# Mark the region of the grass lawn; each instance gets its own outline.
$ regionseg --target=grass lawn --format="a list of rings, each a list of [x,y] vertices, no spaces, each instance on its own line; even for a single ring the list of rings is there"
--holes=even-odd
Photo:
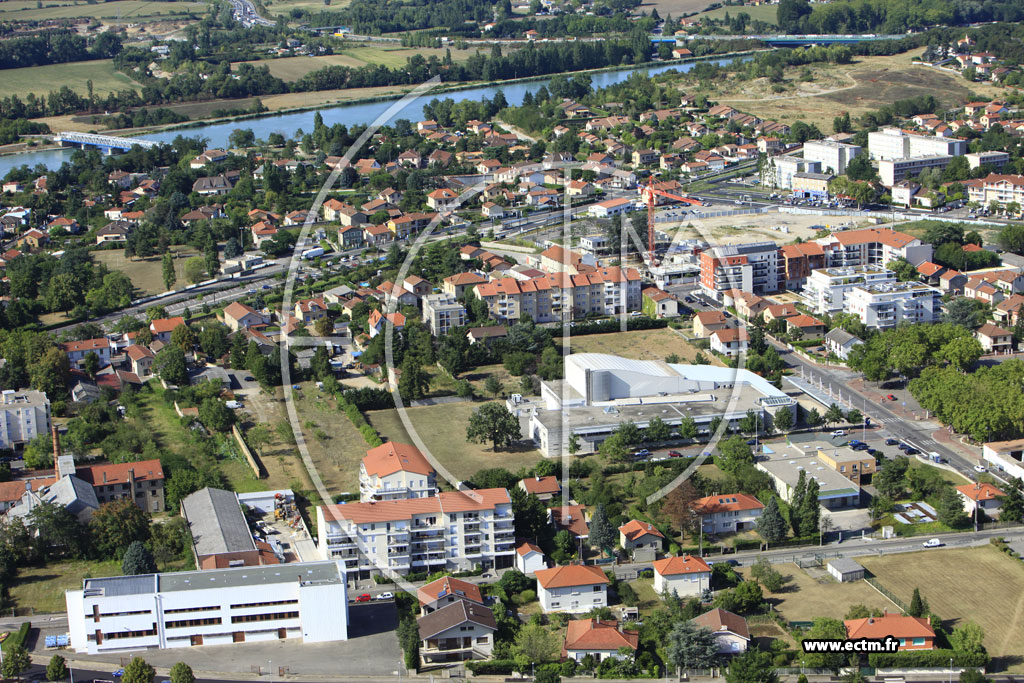
[[[666,328],[650,330],[643,330],[574,336],[570,343],[572,353],[586,352],[611,354],[641,360],[663,360],[672,353],[676,354],[686,362],[692,361],[699,351],[676,333]],[[723,366],[719,359],[713,357],[708,350],[703,353],[715,365]]]
[[[420,55],[426,58],[432,55],[442,59],[446,53],[446,49],[435,48],[392,47],[378,46],[359,46],[343,50],[343,54],[351,57],[365,64],[377,64],[393,68],[405,66],[407,58],[416,55]],[[457,50],[453,48],[451,52],[452,60],[456,62],[462,62],[467,60],[479,50],[475,49]]]
[[[501,382],[503,389],[501,395],[512,393],[523,393],[520,384],[521,378],[511,376],[502,364],[480,366],[471,371],[463,373],[459,378],[469,380],[477,396],[490,397],[484,388],[484,384],[489,376],[494,376]],[[448,379],[442,375],[441,379]]]
[[[642,616],[648,615],[662,606],[662,602],[659,596],[653,588],[653,577],[649,578],[640,578],[629,583],[636,593],[639,600],[638,607]]]
[[[977,623],[985,631],[985,647],[996,660],[994,670],[1003,670],[1015,664],[1015,669],[1021,670],[1021,643],[1024,639],[1024,564],[1002,553],[993,547],[930,550],[926,552],[858,558],[862,565],[872,572],[881,585],[906,602],[910,602],[914,588],[918,588],[933,612],[954,625],[967,620]]]
[[[955,486],[959,486],[965,484],[970,483],[970,481],[958,473],[950,471],[940,467],[936,467],[922,462],[915,457],[909,457],[909,468],[917,470],[932,470],[938,472],[942,479],[951,483]]]
[[[347,6],[350,2],[347,0],[331,0],[329,7],[324,0],[273,0],[265,4],[268,15],[285,14],[294,9],[307,10],[313,13],[323,10],[333,10]]]
[[[760,20],[773,25],[776,24],[778,5],[759,5],[757,6],[736,6],[720,7],[713,10],[702,12],[692,19],[713,19],[720,20],[724,19],[727,13],[731,17],[735,17],[741,13],[745,13],[749,15],[752,20]]]
[[[154,256],[143,259],[139,258],[126,259],[122,249],[115,250],[98,250],[91,252],[94,260],[105,265],[111,270],[119,271],[126,274],[141,294],[148,295],[166,292],[163,280],[162,256]],[[175,246],[170,249],[176,254],[175,265],[178,281],[175,286],[182,286],[187,283],[184,274],[184,264],[188,257],[198,254],[188,246]]]
[[[52,19],[90,17],[128,20],[135,21],[149,17],[163,19],[173,15],[184,15],[190,13],[202,15],[208,11],[209,6],[202,2],[151,2],[144,0],[108,0],[102,3],[51,1],[44,2],[39,9],[33,0],[6,0],[0,4],[0,21],[36,21]]]
[[[0,81],[0,96],[18,95],[23,98],[29,92],[44,95],[65,85],[79,94],[87,94],[87,81],[92,79],[96,95],[105,95],[111,92],[129,89],[139,90],[142,86],[124,74],[115,70],[112,60],[108,59],[10,69],[4,70],[4,76]],[[0,22],[7,19],[4,13],[0,13]]]
[[[470,415],[481,403],[464,402],[406,409],[408,416],[432,456],[458,480],[468,479],[480,469],[495,467],[502,467],[514,472],[523,467],[531,467],[543,456],[529,443],[516,450],[493,452],[490,445],[470,443],[465,440],[465,431]],[[383,438],[399,442],[412,443],[396,410],[369,411],[365,416]]]
[[[301,391],[293,392],[296,410],[301,423],[306,443],[317,470],[328,491],[334,495],[345,492],[358,493],[359,465],[369,448],[362,436],[343,412],[338,411],[335,399],[320,394],[306,382]]]
[[[282,440],[275,428],[278,423],[285,419],[283,404],[262,393],[251,393],[245,397],[246,411],[239,414],[243,429],[247,430],[259,422],[270,427],[270,441],[259,456],[267,473],[264,483],[269,491],[285,488],[300,489],[304,491],[313,491],[313,485],[293,443]]]
[[[773,565],[788,580],[780,593],[765,593],[786,621],[810,621],[819,617],[843,618],[851,605],[861,604],[871,608],[886,609],[893,611],[898,609],[895,605],[866,582],[838,583],[822,571],[826,578],[820,580],[813,577],[804,570],[791,563]],[[745,575],[749,575],[750,568],[743,568],[736,570]]]

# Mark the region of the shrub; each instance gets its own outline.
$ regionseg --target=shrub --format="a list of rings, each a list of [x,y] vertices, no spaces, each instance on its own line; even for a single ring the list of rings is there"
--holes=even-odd
[[[466,662],[466,666],[470,671],[476,675],[511,675],[515,667],[515,660],[507,660],[475,661]]]

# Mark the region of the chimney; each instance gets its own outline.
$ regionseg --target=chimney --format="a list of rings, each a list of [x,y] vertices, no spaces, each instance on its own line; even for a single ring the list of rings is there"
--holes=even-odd
[[[539,482],[541,481],[541,478],[538,474],[535,478],[536,481]]]

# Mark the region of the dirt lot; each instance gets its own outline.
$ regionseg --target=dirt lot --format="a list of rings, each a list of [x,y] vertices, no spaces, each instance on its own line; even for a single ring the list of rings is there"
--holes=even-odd
[[[672,353],[679,355],[684,361],[692,361],[699,350],[685,341],[679,334],[668,329],[655,329],[580,336],[571,338],[571,352],[576,353],[583,352],[611,354],[641,360],[663,360]],[[708,351],[703,354],[716,365],[722,365],[721,361],[713,357]]]
[[[786,621],[810,621],[819,617],[843,618],[851,605],[861,604],[871,608],[898,610],[896,606],[866,582],[839,583],[827,576],[821,580],[814,578],[806,571],[791,563],[774,565],[788,580],[780,593],[765,593]],[[744,574],[750,573],[748,567],[739,571]]]
[[[155,256],[144,259],[140,258],[126,259],[122,249],[93,251],[92,256],[97,263],[102,263],[112,270],[116,270],[126,274],[141,294],[156,294],[166,291],[163,280],[162,271],[162,257]],[[184,263],[189,256],[198,254],[189,247],[177,246],[170,249],[176,254],[175,265],[178,281],[177,286],[182,286],[187,283],[184,276]]]
[[[293,392],[296,408],[310,455],[325,486],[332,495],[348,492],[358,492],[359,465],[368,447],[362,436],[343,413],[338,410],[334,399],[319,394],[306,383],[301,391]]]
[[[859,561],[872,572],[880,583],[909,604],[914,588],[918,588],[932,610],[949,624],[955,625],[961,620],[970,620],[981,626],[985,633],[985,646],[1000,667],[1024,670],[1021,645],[1024,640],[1024,564],[990,547],[949,549],[876,557],[866,557]]]
[[[465,440],[465,431],[470,415],[482,403],[462,402],[423,407],[408,408],[407,413],[414,427],[432,455],[458,480],[468,479],[481,468],[502,467],[514,472],[523,467],[531,467],[543,456],[530,444],[511,451],[505,450],[495,453],[489,445],[470,443]],[[382,437],[388,440],[412,443],[396,410],[366,412],[366,417]]]
[[[284,488],[297,488],[307,491],[313,491],[312,483],[293,443],[284,441],[276,430],[277,425],[285,419],[285,407],[281,400],[282,393],[279,389],[276,396],[272,397],[255,390],[242,397],[246,408],[239,416],[243,421],[243,428],[248,429],[259,423],[265,424],[271,431],[271,440],[260,455],[261,460],[268,474],[264,482],[269,490]]]
[[[659,229],[673,235],[673,239],[680,241],[693,238],[700,238],[715,244],[736,244],[767,240],[782,244],[792,243],[798,236],[804,240],[813,239],[817,231],[810,226],[824,226],[830,228],[844,225],[849,228],[869,226],[867,221],[847,216],[827,216],[790,214],[773,211],[768,213],[695,219],[688,218],[678,223],[659,223]],[[708,211],[728,209],[724,204],[711,205]],[[784,226],[787,232],[774,229]]]
[[[796,68],[787,70],[785,78],[797,92],[771,94],[767,83],[757,80],[745,82],[743,91],[737,92],[731,82],[718,86],[727,89],[727,95],[719,94],[714,87],[707,95],[723,104],[730,104],[741,110],[761,117],[790,123],[796,120],[817,124],[822,131],[831,130],[832,119],[841,111],[849,111],[853,117],[870,110],[875,110],[893,101],[928,94],[935,95],[944,106],[965,103],[968,99],[968,91],[972,91],[983,99],[995,96],[1002,90],[990,84],[969,83],[956,73],[942,69],[912,64],[911,57],[920,54],[920,49],[896,55],[859,58],[852,64],[815,68],[815,79],[809,84],[796,83],[800,70]],[[822,83],[824,78],[836,84],[825,93],[806,92]]]

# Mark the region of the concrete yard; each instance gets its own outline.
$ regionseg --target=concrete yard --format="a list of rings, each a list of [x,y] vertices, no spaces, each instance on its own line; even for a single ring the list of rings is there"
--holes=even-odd
[[[846,216],[810,215],[781,213],[773,210],[765,213],[703,218],[687,215],[678,222],[658,222],[658,229],[672,235],[676,241],[698,238],[720,245],[747,243],[768,240],[783,244],[792,243],[798,236],[806,241],[814,238],[818,230],[810,226],[824,226],[835,229],[842,225],[844,229],[870,227],[868,221],[860,217]],[[735,207],[716,201],[707,211],[727,211]],[[772,229],[777,227],[785,227],[788,232]]]

